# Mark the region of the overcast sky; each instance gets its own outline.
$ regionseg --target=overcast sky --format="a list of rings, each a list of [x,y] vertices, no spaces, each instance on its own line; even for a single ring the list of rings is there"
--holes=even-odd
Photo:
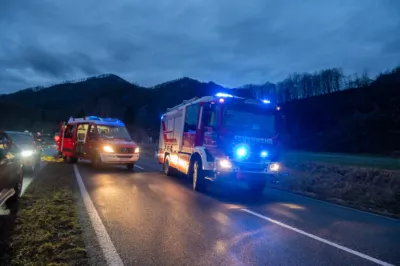
[[[11,92],[31,86],[52,84],[67,80],[107,73],[114,73],[129,81],[148,86],[185,76],[207,81],[211,80],[226,86],[237,86],[250,83],[276,82],[293,72],[313,71],[329,67],[340,67],[348,74],[367,70],[373,75],[383,70],[392,68],[400,63],[400,0],[271,0],[145,0],[115,0],[111,1],[87,0],[0,0],[0,94]]]

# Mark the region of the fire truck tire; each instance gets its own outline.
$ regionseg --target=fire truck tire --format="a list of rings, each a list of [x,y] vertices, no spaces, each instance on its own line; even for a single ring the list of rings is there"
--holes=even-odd
[[[76,164],[78,162],[78,158],[76,157],[70,156],[66,156],[66,160],[68,164]]]
[[[132,171],[134,169],[134,165],[136,164],[132,163],[129,163],[131,164],[127,164],[126,166],[128,170]]]
[[[174,176],[176,174],[176,170],[172,167],[170,165],[170,159],[169,155],[167,155],[164,160],[163,169],[165,175],[170,176]]]
[[[248,182],[248,188],[250,193],[257,196],[262,195],[263,192],[266,186],[266,179],[256,179],[258,180],[253,180]]]
[[[205,191],[206,187],[206,181],[204,171],[203,171],[201,162],[198,158],[193,161],[192,172],[193,190],[199,191],[200,192]]]

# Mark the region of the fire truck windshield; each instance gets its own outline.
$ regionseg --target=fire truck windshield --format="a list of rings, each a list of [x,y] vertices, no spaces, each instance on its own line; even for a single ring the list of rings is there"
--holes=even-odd
[[[128,141],[132,140],[126,128],[122,126],[115,126],[97,125],[97,129],[100,137],[106,139],[119,139],[128,140]]]
[[[232,108],[226,108],[224,111],[223,121],[223,125],[228,128],[234,128],[240,130],[253,130],[262,131],[266,133],[267,135],[271,135],[275,133],[275,114],[272,112],[269,113],[264,110],[251,110]]]

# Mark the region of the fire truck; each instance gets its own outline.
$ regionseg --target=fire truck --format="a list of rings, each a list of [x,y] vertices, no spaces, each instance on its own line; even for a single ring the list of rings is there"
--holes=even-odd
[[[208,181],[245,181],[251,192],[261,194],[269,180],[276,181],[280,170],[279,157],[279,130],[283,125],[283,116],[280,111],[280,107],[269,100],[261,100],[244,98],[224,93],[219,93],[215,95],[191,99],[169,109],[161,118],[159,145],[156,156],[160,165],[162,163],[164,173],[169,176],[174,175],[179,172],[187,175],[193,182],[193,190],[204,191],[207,187]]]
[[[87,159],[91,161],[95,168],[100,168],[103,164],[126,165],[129,170],[133,170],[135,162],[139,159],[139,147],[131,138],[123,122],[117,119],[111,118],[103,118],[95,116],[88,116],[81,118],[70,117],[67,123],[61,123],[59,136],[55,137],[59,154],[63,156],[68,163],[73,164],[77,163],[78,159]]]

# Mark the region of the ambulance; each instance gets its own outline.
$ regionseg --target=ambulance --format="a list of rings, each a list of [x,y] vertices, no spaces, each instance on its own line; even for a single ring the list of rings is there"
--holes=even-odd
[[[79,159],[86,159],[91,161],[95,168],[101,168],[104,164],[113,165],[125,165],[130,170],[134,169],[135,162],[139,159],[139,147],[131,138],[123,122],[118,119],[112,118],[103,118],[96,116],[87,116],[82,118],[78,118],[70,117],[67,123],[60,123],[60,134],[55,137],[59,154],[63,156],[68,163],[73,164],[77,163]]]
[[[283,125],[283,116],[280,111],[280,107],[269,100],[261,100],[244,98],[224,93],[219,93],[215,95],[190,99],[174,107],[167,109],[166,113],[162,115],[158,150],[156,152],[159,164],[163,164],[163,171],[168,176],[180,173],[186,174],[192,181],[194,190],[204,191],[208,185],[209,181],[240,181],[245,182],[249,190],[253,193],[261,194],[269,180],[276,181],[280,171],[281,166],[279,162],[280,147],[279,142],[279,132]]]

